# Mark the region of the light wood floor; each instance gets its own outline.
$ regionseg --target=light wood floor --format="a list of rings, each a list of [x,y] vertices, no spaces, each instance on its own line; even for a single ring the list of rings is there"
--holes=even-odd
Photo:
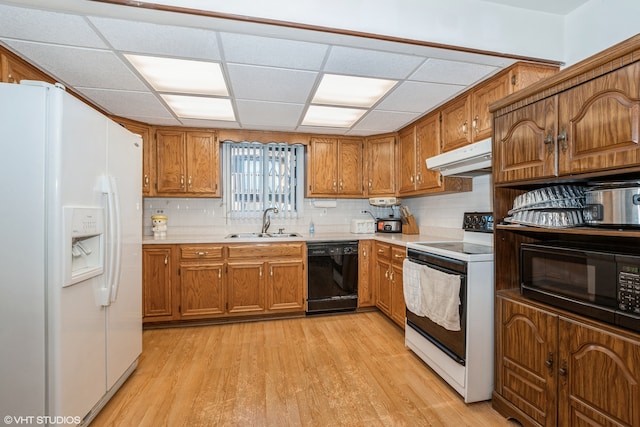
[[[512,426],[485,402],[466,405],[459,396],[404,345],[403,332],[379,312],[360,313],[196,327],[146,330],[143,335],[143,351],[138,368],[93,422],[92,426],[382,426]]]

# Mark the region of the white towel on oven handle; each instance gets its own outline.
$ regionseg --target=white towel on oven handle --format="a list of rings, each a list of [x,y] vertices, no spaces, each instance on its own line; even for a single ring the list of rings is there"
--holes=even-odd
[[[451,331],[457,331],[461,330],[460,323],[459,307],[460,303],[459,294],[460,290],[461,276],[453,274],[449,274],[423,265],[421,269],[422,308],[425,316],[432,320],[435,323]]]
[[[409,259],[405,258],[403,262],[403,291],[405,303],[408,310],[417,315],[423,317],[425,316],[422,305],[421,273],[421,265],[410,261]]]

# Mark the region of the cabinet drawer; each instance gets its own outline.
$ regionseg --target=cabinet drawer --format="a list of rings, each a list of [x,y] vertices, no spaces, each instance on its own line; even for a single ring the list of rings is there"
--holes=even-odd
[[[377,243],[375,245],[375,252],[377,257],[379,258],[390,259],[391,257],[391,246],[387,244]]]
[[[254,244],[246,244],[228,245],[228,258],[246,258],[269,257],[285,257],[289,256],[294,257],[302,257],[304,254],[304,247],[303,243],[271,244],[269,243],[258,243]]]
[[[406,257],[406,248],[399,246],[394,246],[391,252],[392,256],[392,260],[394,263],[398,263],[402,264],[403,261]]]
[[[206,246],[180,246],[180,255],[181,259],[191,260],[204,259],[222,259],[222,254],[223,246]]]

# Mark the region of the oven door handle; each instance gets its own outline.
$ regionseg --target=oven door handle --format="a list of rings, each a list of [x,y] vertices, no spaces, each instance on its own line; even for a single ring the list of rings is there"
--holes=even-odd
[[[451,269],[434,264],[417,259],[409,257],[408,260],[413,263],[421,265],[449,274],[466,277],[466,262],[460,260],[460,265],[464,271],[460,271]],[[446,258],[448,263],[453,260]],[[437,255],[430,254],[430,256],[437,257]]]

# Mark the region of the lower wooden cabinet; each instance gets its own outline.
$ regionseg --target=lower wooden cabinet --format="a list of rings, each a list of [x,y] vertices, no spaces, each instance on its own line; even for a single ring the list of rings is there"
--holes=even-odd
[[[496,378],[493,405],[502,414],[516,419],[526,426],[640,426],[640,335],[594,322],[540,305],[521,300],[516,291],[512,299],[507,292],[497,297]]]
[[[145,323],[216,318],[281,313],[305,312],[306,284],[306,246],[304,242],[281,243],[213,245],[145,245],[143,252],[143,314]]]
[[[358,269],[358,308],[375,306],[376,302],[375,297],[375,292],[374,279],[372,275],[374,261],[373,244],[373,240],[359,240],[359,246]]]
[[[406,308],[404,299],[403,288],[403,276],[402,271],[406,250],[403,246],[397,245],[393,245],[381,242],[374,242],[375,254],[375,260],[374,275],[376,294],[376,306],[385,314],[401,327],[405,327]]]
[[[174,307],[173,280],[174,273],[172,249],[172,245],[155,245],[143,249],[143,316],[144,322],[163,321],[173,320],[174,314]]]

